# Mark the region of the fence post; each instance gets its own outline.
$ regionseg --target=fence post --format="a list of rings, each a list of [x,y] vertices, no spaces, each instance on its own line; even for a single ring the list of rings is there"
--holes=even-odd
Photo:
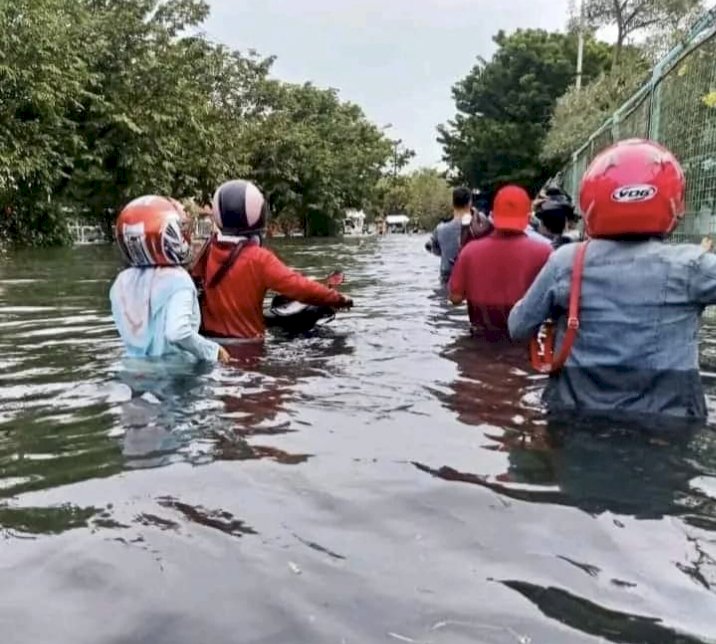
[[[578,153],[575,151],[572,155],[572,162],[570,170],[570,189],[569,194],[574,198],[576,198],[578,189],[577,184],[579,180],[578,175],[577,169],[578,157]]]
[[[655,70],[650,91],[651,99],[647,132],[649,139],[658,141],[659,137],[661,118],[661,73],[661,69],[658,65]]]
[[[617,112],[613,115],[612,126],[612,142],[615,143],[621,140],[620,133],[620,128],[621,116],[619,112]]]

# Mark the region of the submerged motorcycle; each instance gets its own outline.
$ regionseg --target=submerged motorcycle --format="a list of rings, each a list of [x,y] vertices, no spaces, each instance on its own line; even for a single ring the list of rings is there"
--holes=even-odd
[[[264,312],[264,319],[267,327],[280,330],[290,335],[298,335],[306,333],[318,326],[329,323],[335,318],[336,309],[329,306],[318,306],[306,304],[293,300],[282,295],[276,295],[272,300],[268,308]],[[344,274],[339,271],[335,271],[322,281],[328,288],[337,289],[344,281]]]

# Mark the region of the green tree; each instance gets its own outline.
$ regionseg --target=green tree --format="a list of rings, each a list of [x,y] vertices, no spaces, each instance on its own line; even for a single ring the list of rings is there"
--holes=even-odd
[[[391,162],[393,151],[392,145],[379,129],[368,121],[358,106],[340,101],[335,91],[319,89],[310,84],[294,85],[271,81],[266,83],[265,96],[269,108],[263,116],[248,124],[242,141],[248,152],[250,175],[265,191],[275,213],[300,220],[306,234],[326,235],[335,233],[339,222],[347,208],[366,208],[375,197],[375,190],[384,170]]]
[[[560,164],[566,162],[570,154],[580,147],[619,107],[631,97],[649,77],[651,64],[658,55],[673,46],[683,34],[685,27],[693,18],[693,12],[702,9],[701,2],[688,0],[658,0],[646,2],[635,0],[588,0],[584,8],[589,27],[616,26],[619,34],[615,49],[615,58],[619,63],[579,91],[572,86],[557,102],[541,157],[548,164]],[[625,46],[624,42],[631,35],[643,29],[650,35],[641,46]]]
[[[0,236],[26,243],[55,243],[67,240],[65,213],[100,216],[109,209],[115,210],[132,197],[147,191],[184,196],[207,195],[218,176],[245,173],[245,156],[236,135],[245,110],[236,110],[238,104],[252,105],[245,97],[266,74],[271,62],[245,57],[197,38],[178,35],[200,24],[209,10],[204,0],[122,0],[19,0],[0,4],[0,24],[6,36],[0,57],[0,130],[0,206],[5,214],[0,223]]]
[[[591,134],[599,128],[616,109],[633,95],[645,81],[649,72],[648,60],[638,52],[632,51],[633,62],[621,65],[596,79],[581,89],[573,86],[557,101],[540,157],[548,166],[561,165],[567,161],[570,154],[586,141]]]
[[[38,244],[51,240],[66,238],[60,210],[51,201],[53,187],[63,178],[73,158],[82,153],[83,147],[75,124],[66,114],[91,92],[91,72],[77,45],[86,29],[88,16],[74,0],[15,0],[0,3],[0,30],[4,34],[0,58],[0,238],[23,238],[27,243]]]
[[[374,201],[367,210],[368,214],[372,219],[391,214],[407,214],[422,229],[431,229],[442,219],[450,215],[452,211],[452,189],[443,174],[432,168],[420,168],[408,174],[401,174],[395,178],[392,173],[388,174],[377,184]]]
[[[449,217],[452,213],[452,190],[444,176],[436,170],[429,168],[420,168],[407,177],[407,190],[408,196],[407,211],[413,220],[422,230],[430,230],[442,219]]]
[[[299,219],[309,233],[330,233],[346,208],[360,208],[376,201],[377,185],[394,163],[394,146],[364,115],[358,106],[340,101],[335,91],[282,83],[268,78],[273,59],[237,52],[195,35],[208,14],[208,3],[204,0],[16,0],[0,3],[0,27],[5,35],[0,56],[0,238],[33,245],[67,241],[66,219],[71,216],[96,217],[109,224],[124,203],[140,194],[159,193],[206,203],[219,183],[233,177],[253,178],[266,190],[274,210],[288,221]]]
[[[539,157],[557,97],[561,96],[574,80],[577,55],[577,38],[575,34],[550,33],[542,30],[520,30],[508,36],[502,31],[494,39],[498,49],[491,61],[480,60],[467,77],[454,85],[453,92],[458,112],[454,119],[439,128],[439,140],[444,148],[444,159],[452,169],[455,180],[476,187],[490,188],[502,183],[515,182],[535,189],[555,170],[542,164]],[[610,66],[611,50],[609,46],[590,37],[586,41],[584,64],[584,79],[593,79]]]
[[[666,30],[673,32],[679,28],[684,18],[703,9],[703,0],[586,0],[584,6],[585,23],[593,29],[609,26],[616,26],[617,34],[616,44],[613,51],[614,63],[618,62],[624,47],[630,37],[639,32],[658,30],[662,32]]]
[[[391,214],[404,214],[408,212],[410,201],[408,178],[404,175],[399,175],[395,178],[392,174],[384,177],[377,183],[374,195],[373,202],[369,205],[368,212],[373,218],[380,217]]]
[[[175,0],[161,4],[154,0],[129,0],[119,3],[108,0],[89,0],[93,8],[92,44],[87,52],[92,66],[95,88],[92,99],[83,103],[74,116],[86,149],[85,154],[75,160],[73,171],[58,193],[59,198],[72,203],[81,203],[91,212],[100,213],[107,207],[119,207],[138,194],[152,192],[206,200],[220,179],[243,174],[247,171],[246,154],[240,143],[238,134],[250,102],[248,98],[257,83],[265,78],[271,62],[240,55],[196,37],[176,37],[190,28],[198,26],[207,16],[208,7],[202,0]]]

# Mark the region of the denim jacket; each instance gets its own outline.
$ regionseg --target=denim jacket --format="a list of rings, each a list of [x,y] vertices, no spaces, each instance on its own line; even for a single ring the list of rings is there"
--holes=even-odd
[[[706,416],[705,398],[699,374],[698,332],[704,307],[716,303],[716,257],[693,245],[668,245],[659,240],[639,241],[592,240],[587,249],[580,306],[580,326],[574,347],[564,369],[550,378],[544,397],[550,410],[580,410],[602,412],[627,412],[664,414],[687,418],[702,418]],[[557,322],[556,352],[565,333],[573,260],[579,244],[567,244],[554,253],[522,301],[515,306],[509,318],[509,328],[513,339],[529,339],[543,322],[550,317]]]

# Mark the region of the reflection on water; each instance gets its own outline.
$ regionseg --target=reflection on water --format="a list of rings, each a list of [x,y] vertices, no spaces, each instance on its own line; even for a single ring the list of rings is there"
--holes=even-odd
[[[123,360],[108,312],[107,289],[118,265],[105,248],[16,253],[0,261],[0,530],[0,571],[13,582],[0,589],[0,626],[3,644],[38,643],[200,642],[450,642],[709,642],[716,632],[716,439],[710,427],[673,430],[627,420],[599,425],[585,419],[545,419],[538,400],[545,380],[528,371],[523,348],[481,344],[466,333],[466,311],[447,306],[434,259],[423,251],[420,237],[398,237],[347,242],[290,242],[278,247],[285,259],[317,277],[339,267],[358,306],[310,337],[231,347],[236,363],[223,369]],[[705,331],[704,368],[712,416],[716,402],[715,333]]]

